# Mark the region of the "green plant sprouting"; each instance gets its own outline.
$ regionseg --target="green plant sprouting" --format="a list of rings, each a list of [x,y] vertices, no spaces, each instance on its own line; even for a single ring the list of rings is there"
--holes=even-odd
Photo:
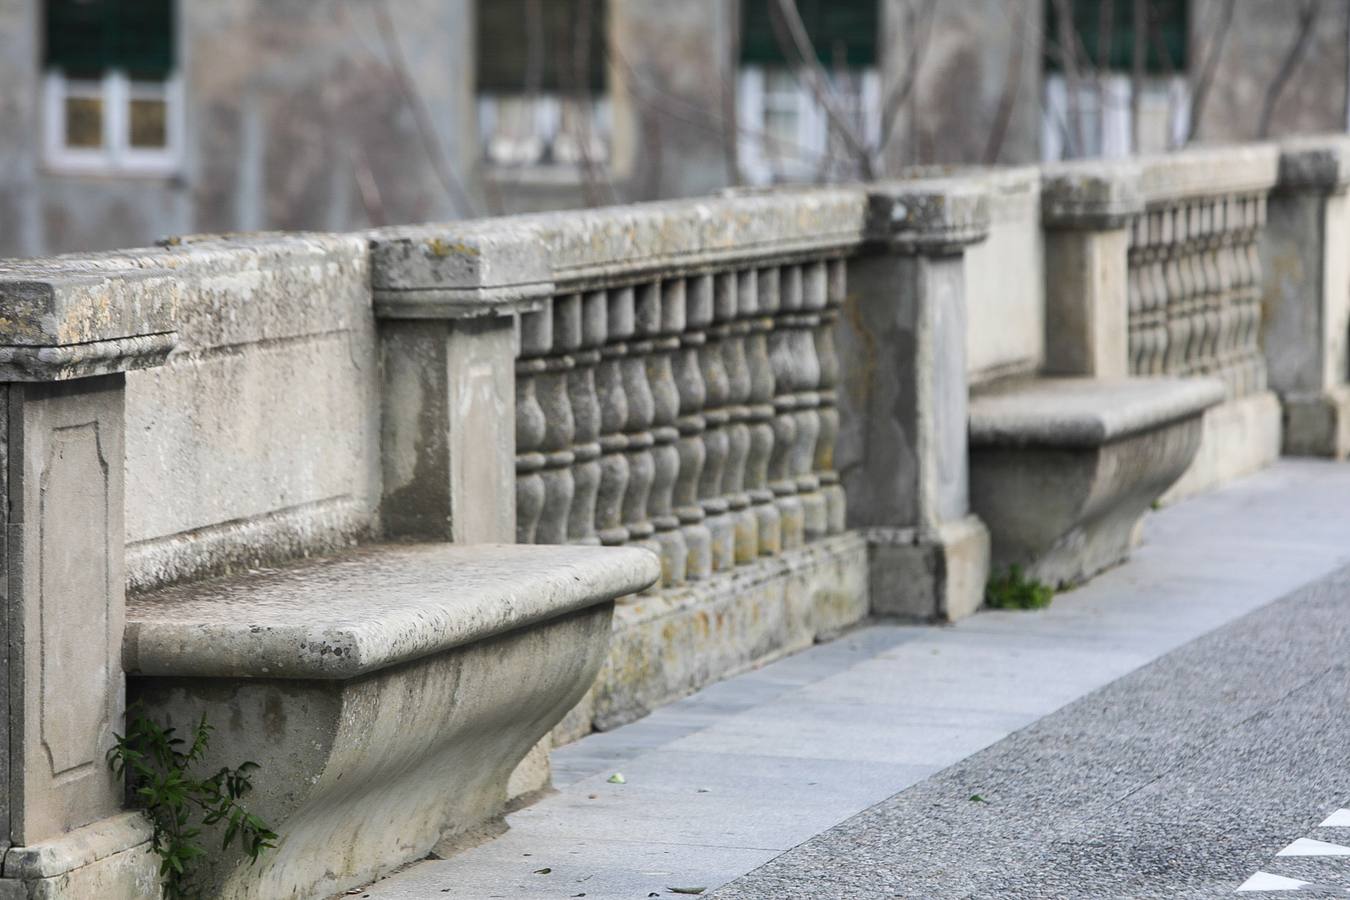
[[[162,726],[144,715],[130,716],[134,709],[129,711],[127,735],[114,735],[116,743],[107,753],[110,769],[126,779],[133,801],[145,809],[153,823],[152,849],[160,859],[159,872],[166,900],[186,900],[200,896],[201,889],[193,883],[194,863],[208,852],[199,841],[203,828],[224,822],[222,851],[238,840],[253,864],[265,850],[275,848],[277,835],[238,801],[253,788],[249,773],[260,767],[249,760],[234,768],[224,767],[206,778],[198,778],[191,771],[205,756],[213,729],[204,716],[193,730],[190,743],[175,735],[175,728]]]
[[[1019,609],[1024,610],[1044,608],[1050,604],[1055,592],[1052,587],[1034,579],[1025,577],[1021,567],[1014,563],[1004,575],[991,578],[986,588],[985,598],[988,607],[1000,609]]]

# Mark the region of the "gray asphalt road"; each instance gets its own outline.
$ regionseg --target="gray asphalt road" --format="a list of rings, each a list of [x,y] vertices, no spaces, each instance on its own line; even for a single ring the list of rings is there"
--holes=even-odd
[[[1282,897],[1296,891],[1350,897],[1350,811],[1335,825],[1337,811],[1350,803],[1350,573],[1347,568],[1175,651],[821,834],[716,892],[716,898],[1024,898]]]

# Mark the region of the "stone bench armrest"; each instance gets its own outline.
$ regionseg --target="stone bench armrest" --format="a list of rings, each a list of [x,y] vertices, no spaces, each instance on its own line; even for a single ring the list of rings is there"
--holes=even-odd
[[[1076,378],[1040,378],[999,382],[971,396],[969,415],[972,446],[1091,448],[1145,432],[1197,415],[1225,399],[1223,383],[1203,378],[1147,378],[1099,379],[1080,377]]]
[[[349,679],[565,615],[643,589],[660,575],[656,556],[642,549],[551,546],[415,544],[370,546],[339,556],[241,576],[215,579],[129,598],[124,648],[124,664],[130,674],[163,676],[315,679]]]

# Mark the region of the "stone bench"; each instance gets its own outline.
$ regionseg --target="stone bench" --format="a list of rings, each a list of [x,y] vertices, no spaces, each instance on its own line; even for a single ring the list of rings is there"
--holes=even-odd
[[[1199,447],[1204,411],[1224,400],[1223,384],[1205,379],[1151,378],[1103,379],[1069,377],[1013,380],[995,383],[972,394],[970,405],[970,484],[972,509],[988,526],[992,540],[992,571],[998,575],[1019,564],[1027,576],[1057,587],[1075,585],[1127,558],[1142,514],[1187,470]]]
[[[366,882],[427,853],[439,842],[470,834],[500,817],[512,770],[586,692],[606,656],[614,598],[644,589],[660,575],[657,557],[641,549],[546,546],[417,544],[376,546],[264,572],[164,589],[129,599],[124,651],[131,700],[141,700],[156,719],[187,730],[204,714],[215,729],[203,770],[252,760],[260,764],[247,805],[280,833],[279,846],[252,866],[237,852],[210,859],[204,874],[216,897],[323,897]]]

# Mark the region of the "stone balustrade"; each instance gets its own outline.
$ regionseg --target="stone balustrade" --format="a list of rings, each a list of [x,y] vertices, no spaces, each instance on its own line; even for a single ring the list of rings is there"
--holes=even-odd
[[[257,695],[268,653],[240,617],[290,626],[290,587],[269,593],[241,571],[316,558],[286,571],[329,617],[322,581],[332,556],[371,559],[370,603],[351,601],[363,635],[463,609],[444,602],[448,584],[481,598],[473,715],[458,719],[469,732],[488,722],[512,732],[463,828],[501,808],[506,772],[540,733],[553,728],[509,777],[513,796],[545,787],[549,744],[626,721],[716,679],[838,632],[870,614],[953,620],[979,607],[990,567],[1038,556],[1046,579],[1078,582],[1127,554],[1137,520],[1183,468],[1167,503],[1268,464],[1279,451],[1283,403],[1286,452],[1350,453],[1350,268],[1346,264],[1350,139],[1332,138],[1010,170],[957,170],[868,185],[730,193],[713,198],[344,234],[189,238],[142,250],[0,265],[0,519],[11,539],[0,561],[11,674],[0,785],[9,851],[0,893],[75,886],[86,896],[139,896],[152,876],[144,821],[122,812],[120,788],[100,765],[123,711],[123,621],[139,636],[220,620],[253,649],[213,675],[216,699]],[[431,585],[398,560],[406,543],[539,545],[481,551],[505,562],[485,584],[468,567]],[[492,707],[506,626],[530,675],[504,695],[539,707],[528,723]],[[151,682],[194,665],[187,656],[133,683],[150,698],[176,688]],[[510,566],[518,554],[538,567],[527,598],[515,596]],[[362,878],[405,861],[380,849],[361,863]],[[462,750],[455,733],[426,718],[449,760]],[[429,624],[424,665],[450,670]],[[619,560],[629,575],[603,590],[596,573]],[[389,653],[381,676],[402,683],[404,657]],[[566,635],[586,608],[585,648]],[[237,616],[217,612],[211,604],[239,597]],[[316,835],[331,807],[315,801]],[[446,825],[424,828],[418,852]]]
[[[1193,151],[1141,162],[1143,208],[1128,220],[1128,348],[1130,373],[1138,375],[1210,376],[1223,381],[1231,398],[1242,398],[1265,390],[1267,378],[1260,338],[1262,275],[1260,253],[1266,222],[1267,198],[1275,178],[1275,155],[1268,147],[1242,150]]]
[[[1046,231],[1047,373],[1059,375],[1212,377],[1224,383],[1227,401],[1207,412],[1199,451],[1189,470],[1163,499],[1168,503],[1268,465],[1279,454],[1281,422],[1278,401],[1267,388],[1267,369],[1262,349],[1262,248],[1266,240],[1267,201],[1277,177],[1279,150],[1271,144],[1199,149],[1131,160],[1077,162],[1046,166],[1043,176],[1043,220]]]
[[[543,309],[520,316],[516,387],[517,540],[523,543],[635,544],[649,547],[662,558],[664,587],[697,581],[843,531],[846,505],[832,457],[838,426],[835,391],[838,375],[833,332],[845,291],[846,265],[842,257],[825,255],[780,261],[747,259],[743,264],[632,282],[626,278],[551,297]]]

